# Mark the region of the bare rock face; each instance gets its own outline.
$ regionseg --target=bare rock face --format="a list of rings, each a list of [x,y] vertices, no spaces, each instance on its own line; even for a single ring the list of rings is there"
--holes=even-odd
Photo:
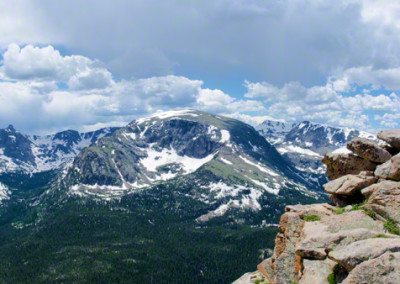
[[[301,269],[301,257],[295,254],[295,246],[301,237],[301,231],[304,221],[301,219],[299,214],[292,212],[288,212],[281,216],[279,227],[280,232],[277,236],[275,242],[275,248],[273,257],[273,267],[275,272],[274,283],[290,283],[299,280]]]
[[[356,175],[363,171],[374,171],[377,165],[369,161],[357,156],[350,154],[334,154],[330,153],[325,155],[322,161],[327,167],[327,174],[330,179],[336,179],[345,175],[352,174]]]
[[[381,165],[377,167],[375,171],[375,175],[380,178],[387,179],[395,180],[396,181],[400,181],[400,154],[396,154],[398,155],[393,156],[390,160]]]
[[[378,133],[377,136],[380,139],[386,142],[394,148],[399,151],[400,151],[400,129],[395,129],[391,130],[385,130]]]
[[[364,138],[356,138],[347,143],[347,149],[348,149],[359,156],[372,162],[379,163],[383,163],[389,160],[392,156],[389,152],[382,148],[378,146],[379,145],[375,142]]]
[[[372,238],[365,240],[357,241],[347,246],[336,249],[332,251],[329,255],[331,259],[333,259],[339,263],[349,271],[353,269],[359,264],[367,260],[373,259],[378,257],[389,251],[392,252],[400,252],[400,239],[396,238],[395,239],[389,238]]]
[[[299,284],[307,284],[311,283],[316,284],[323,284],[327,283],[327,279],[329,275],[330,274],[331,274],[336,262],[333,261],[329,259],[321,260],[322,261],[316,260],[303,259],[303,275],[300,281],[299,280]]]
[[[365,208],[371,209],[383,217],[388,218],[400,224],[400,183],[392,181],[384,181],[374,185],[374,189],[369,198]]]
[[[329,193],[339,195],[354,195],[362,189],[376,182],[376,178],[372,176],[354,175],[347,175],[339,178],[328,183],[323,186],[326,192]]]
[[[387,252],[381,256],[377,258],[366,261],[354,268],[348,276],[342,283],[345,284],[373,283],[400,283],[400,252]]]

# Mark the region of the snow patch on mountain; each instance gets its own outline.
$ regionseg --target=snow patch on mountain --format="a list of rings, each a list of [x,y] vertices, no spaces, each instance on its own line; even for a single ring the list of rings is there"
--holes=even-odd
[[[153,119],[158,119],[160,120],[174,117],[185,116],[189,115],[190,116],[196,117],[199,115],[193,110],[177,110],[173,111],[166,111],[157,113],[151,116],[146,117],[138,119],[136,121],[138,125],[142,124],[149,121]]]
[[[322,158],[323,156],[315,152],[305,148],[300,148],[302,147],[291,145],[287,145],[289,146],[285,146],[277,148],[278,152],[279,152],[282,154],[284,154],[288,152],[293,152],[298,153],[303,155],[314,156]]]
[[[202,215],[195,220],[199,222],[204,222],[208,221],[213,218],[217,217],[222,216],[230,209],[243,209],[241,210],[249,209],[255,211],[261,210],[261,206],[258,200],[262,195],[261,191],[255,188],[246,186],[238,185],[229,185],[221,181],[217,183],[211,183],[207,186],[203,186],[202,188],[210,188],[210,195],[213,199],[215,204],[215,200],[227,199],[231,199],[229,201],[220,205],[214,210],[212,210],[207,213]],[[201,200],[206,203],[210,203],[209,199]]]
[[[239,156],[244,162],[248,164],[258,168],[259,170],[272,176],[280,176],[277,173],[269,169],[258,164],[254,163],[246,158],[242,156]]]
[[[1,204],[3,200],[7,200],[10,199],[10,195],[11,193],[7,186],[1,183],[0,184],[0,204]]]
[[[181,165],[181,168],[185,174],[191,173],[195,171],[203,165],[208,162],[212,160],[217,153],[211,154],[201,159],[185,156],[178,155],[175,149],[162,149],[162,151],[158,151],[151,148],[147,148],[146,150],[147,157],[140,160],[140,162],[148,171],[153,172],[157,172],[158,167],[170,164],[177,164]]]

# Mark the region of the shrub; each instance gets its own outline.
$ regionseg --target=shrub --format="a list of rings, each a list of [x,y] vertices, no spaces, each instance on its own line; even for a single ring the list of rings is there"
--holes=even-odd
[[[332,274],[329,274],[327,279],[329,284],[334,284],[338,283],[336,282],[334,273],[330,273]]]

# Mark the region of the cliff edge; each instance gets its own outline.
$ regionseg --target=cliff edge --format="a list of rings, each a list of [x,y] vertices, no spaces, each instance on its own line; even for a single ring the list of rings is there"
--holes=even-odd
[[[341,283],[345,284],[372,283],[400,283],[400,129],[381,131],[377,137],[385,142],[380,144],[364,138],[356,138],[346,144],[351,154],[326,154],[322,161],[327,167],[328,176],[333,180],[324,185],[325,191],[330,194],[331,204],[298,205],[285,207],[285,212],[281,217],[273,255],[257,265],[257,271],[243,275],[235,284],[260,283],[308,283],[312,284],[323,283]]]

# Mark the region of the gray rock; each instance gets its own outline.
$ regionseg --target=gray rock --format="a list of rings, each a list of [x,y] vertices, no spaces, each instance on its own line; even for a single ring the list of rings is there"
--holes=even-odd
[[[400,283],[400,252],[391,253],[393,252],[387,252],[381,256],[377,258],[366,261],[354,268],[348,276],[342,283],[345,284],[374,283],[395,284]]]
[[[369,198],[371,194],[375,191],[378,186],[379,188],[379,184],[373,184],[361,190],[362,195],[367,199]]]
[[[365,206],[366,209],[372,209],[378,214],[384,217],[389,218],[398,223],[400,223],[400,183],[392,181],[385,181],[375,184],[374,189],[369,198],[368,202]]]
[[[324,260],[320,261],[316,260],[312,260],[304,259],[303,262],[303,273],[302,277],[299,282],[301,284],[307,284],[311,283],[316,284],[323,284],[327,283],[327,279],[329,274],[331,274],[336,263],[336,262],[333,261],[329,259]]]
[[[377,143],[368,139],[362,138],[356,138],[346,144],[346,146],[349,150],[361,157],[370,161],[378,163],[383,163],[387,161],[392,157],[390,153],[380,147],[379,147]]]
[[[356,241],[368,239],[378,235],[384,233],[383,227],[381,230],[372,230],[364,228],[359,228],[352,230],[342,230],[336,233],[331,233],[327,230],[323,231],[317,235],[313,234],[313,235],[307,237],[296,245],[295,252],[299,255],[304,258],[313,259],[325,259],[327,256],[327,252],[340,247],[346,246]],[[303,230],[307,232],[307,229]]]
[[[350,245],[338,248],[329,253],[329,257],[333,259],[339,263],[349,271],[353,270],[356,266],[365,261],[376,258],[382,255],[387,252],[396,252],[400,251],[400,239],[394,238],[374,238],[370,239],[353,242]]]
[[[356,175],[363,171],[374,171],[377,165],[371,162],[360,157],[356,156],[352,154],[337,154],[331,153],[325,155],[322,161],[327,167],[327,174],[330,179],[336,179],[345,175],[352,174]]]
[[[392,146],[394,148],[398,150],[400,150],[400,129],[394,129],[392,130],[385,130],[378,133],[377,136],[380,139],[386,142]]]
[[[393,156],[390,160],[381,165],[376,168],[375,173],[376,176],[385,179],[390,179],[398,181],[400,181],[400,154],[396,154],[398,155]]]
[[[353,195],[357,193],[362,189],[376,182],[377,178],[369,176],[351,175],[347,175],[339,178],[328,183],[323,186],[326,192],[329,193],[339,195]]]

